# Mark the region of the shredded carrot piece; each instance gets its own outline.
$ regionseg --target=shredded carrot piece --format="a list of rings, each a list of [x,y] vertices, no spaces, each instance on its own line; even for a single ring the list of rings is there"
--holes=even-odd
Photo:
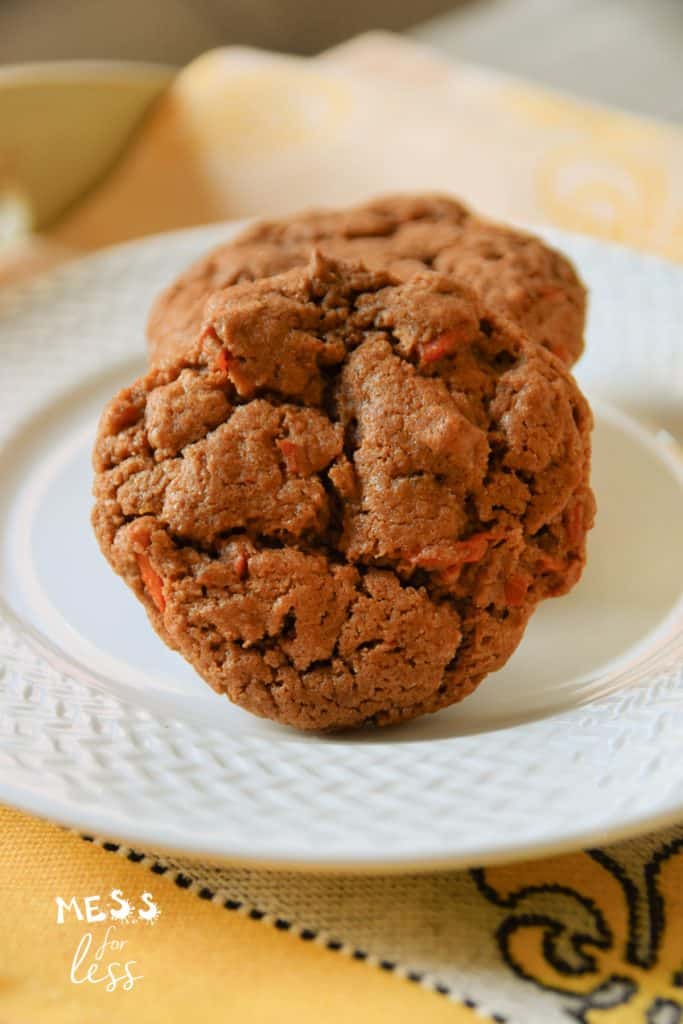
[[[288,471],[293,474],[298,474],[301,472],[299,458],[299,447],[293,442],[287,439],[279,439],[277,444],[281,451]]]
[[[481,532],[461,541],[441,547],[437,544],[426,548],[411,556],[410,561],[421,568],[440,570],[445,581],[452,582],[458,575],[463,565],[475,563],[481,561],[486,555],[490,542],[499,538],[499,533],[494,530]]]
[[[253,394],[254,389],[253,384],[243,372],[238,360],[233,355],[227,347],[223,347],[217,354],[214,364],[215,369],[227,377],[241,395],[245,396]]]
[[[229,374],[232,365],[234,361],[231,356],[227,348],[221,348],[215,360],[215,368],[225,374]]]
[[[542,554],[536,561],[537,567],[543,572],[558,572],[564,570],[565,564],[562,559],[548,554]]]
[[[453,352],[462,338],[462,331],[452,330],[444,332],[432,340],[422,344],[420,347],[420,358],[422,362],[426,364],[434,362]]]
[[[572,546],[578,546],[584,537],[583,518],[583,506],[577,502],[565,513],[565,521],[568,540]]]
[[[211,322],[206,322],[203,326],[200,337],[200,341],[203,341],[206,337],[211,338],[216,341],[220,343],[220,340],[214,327]]]
[[[504,588],[506,602],[511,607],[518,607],[523,604],[530,584],[529,578],[520,574],[511,576],[505,583]]]
[[[459,542],[457,546],[459,551],[459,561],[465,564],[479,562],[486,555],[491,537],[490,533],[486,532],[474,535],[466,540]]]
[[[140,573],[144,584],[152,600],[160,613],[164,613],[166,602],[163,591],[163,581],[161,577],[152,567],[149,557],[139,552],[136,556]]]
[[[245,552],[241,550],[235,558],[234,567],[235,572],[239,579],[242,580],[246,578],[248,571],[248,559]]]

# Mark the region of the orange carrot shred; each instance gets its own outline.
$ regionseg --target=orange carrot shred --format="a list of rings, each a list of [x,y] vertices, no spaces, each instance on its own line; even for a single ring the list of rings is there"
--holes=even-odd
[[[214,368],[229,379],[233,385],[241,395],[245,396],[253,394],[254,388],[252,383],[244,373],[239,362],[233,355],[228,348],[224,347],[217,354],[214,364]]]
[[[215,360],[215,367],[221,372],[225,374],[229,373],[233,361],[228,350],[225,348],[221,348]]]
[[[481,560],[487,552],[490,538],[488,533],[481,533],[473,536],[463,541],[459,542],[457,546],[459,553],[459,561],[464,564],[475,563]]]
[[[581,504],[576,503],[566,512],[565,516],[567,536],[572,547],[580,544],[584,534],[583,525],[583,508]]]
[[[522,605],[528,591],[530,582],[529,578],[520,574],[509,577],[504,586],[505,597],[507,604],[511,607],[518,607]]]
[[[423,364],[431,363],[437,361],[447,355],[452,354],[460,340],[462,340],[461,332],[454,330],[444,332],[432,340],[422,344],[420,347],[420,357]]]
[[[240,580],[242,580],[246,578],[248,571],[248,559],[246,554],[244,551],[240,551],[235,559],[234,566],[235,573]]]
[[[475,563],[481,561],[487,553],[490,542],[499,538],[498,532],[494,530],[479,532],[464,540],[448,546],[446,551],[440,550],[438,545],[426,548],[412,555],[409,561],[422,568],[440,570],[445,581],[450,583],[458,576],[463,565]]]
[[[558,572],[564,570],[565,564],[560,558],[547,554],[541,554],[536,561],[536,565],[541,572]]]
[[[161,577],[152,567],[149,557],[139,552],[136,556],[140,573],[144,584],[153,602],[160,613],[164,613],[166,603],[163,591],[163,581]]]
[[[299,448],[295,443],[287,439],[279,439],[277,444],[281,451],[288,471],[293,474],[301,473],[299,461]]]
[[[220,343],[219,337],[212,323],[210,322],[206,322],[203,327],[200,336],[200,340],[204,340],[206,338],[210,338]]]

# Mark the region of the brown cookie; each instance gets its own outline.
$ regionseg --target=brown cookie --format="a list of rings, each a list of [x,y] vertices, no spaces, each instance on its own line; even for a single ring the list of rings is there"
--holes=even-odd
[[[591,418],[587,404],[563,363],[498,314],[485,311],[472,289],[436,272],[422,271],[406,281],[314,253],[308,266],[214,294],[202,334],[177,362],[155,368],[115,398],[103,413],[94,455],[96,504],[92,519],[104,554],[143,602],[159,635],[190,662],[212,687],[249,711],[304,729],[330,729],[402,721],[461,700],[512,654],[538,601],[569,591],[581,573],[595,504],[588,484]]]
[[[480,293],[487,307],[513,318],[531,337],[558,355],[567,365],[572,365],[582,353],[586,300],[585,290],[569,260],[531,235],[481,220],[456,201],[442,196],[382,198],[350,210],[313,212],[277,221],[254,224],[233,241],[219,247],[195,263],[155,300],[149,319],[148,334],[152,363],[173,359],[194,340],[202,322],[208,294],[238,282],[270,276],[307,264],[313,244],[326,254],[345,260],[360,260],[370,269],[389,270],[404,281],[417,271],[431,268],[468,282]]]

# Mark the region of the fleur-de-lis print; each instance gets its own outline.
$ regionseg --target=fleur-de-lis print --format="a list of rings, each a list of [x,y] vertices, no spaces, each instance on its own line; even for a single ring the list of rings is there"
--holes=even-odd
[[[519,978],[561,995],[567,1018],[587,1024],[608,1024],[613,1020],[623,1024],[683,1024],[683,888],[680,881],[683,870],[683,835],[661,845],[629,844],[625,856],[599,850],[520,865],[471,872],[482,895],[503,911],[496,937],[503,960]]]

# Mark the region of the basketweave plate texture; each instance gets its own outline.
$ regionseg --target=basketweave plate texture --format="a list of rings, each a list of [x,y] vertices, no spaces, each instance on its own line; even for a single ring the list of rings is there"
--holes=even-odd
[[[165,649],[147,624],[143,611],[99,555],[89,527],[90,451],[98,412],[106,399],[144,367],[144,319],[153,295],[189,261],[240,227],[233,224],[193,229],[116,247],[0,294],[0,532],[0,799],[74,827],[156,850],[171,850],[210,859],[316,868],[375,869],[484,863],[601,842],[672,821],[683,815],[683,504],[681,459],[672,437],[683,425],[683,269],[615,246],[554,231],[542,232],[574,259],[592,291],[587,348],[576,373],[592,399],[596,415],[594,481],[600,510],[584,579],[572,595],[541,607],[514,659],[461,705],[400,728],[335,737],[303,736],[253,718],[212,693],[180,658]]]

